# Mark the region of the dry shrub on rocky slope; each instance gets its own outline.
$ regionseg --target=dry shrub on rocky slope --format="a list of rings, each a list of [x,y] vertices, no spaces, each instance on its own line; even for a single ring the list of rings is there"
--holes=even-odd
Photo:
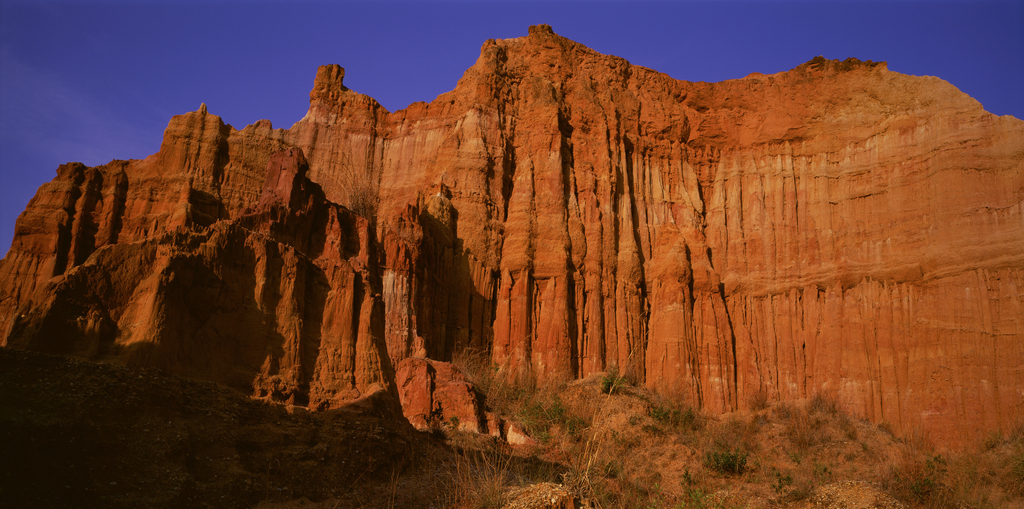
[[[538,386],[521,377],[506,376],[477,357],[458,359],[466,372],[486,390],[488,403],[503,414],[526,421],[538,444],[531,451],[517,451],[563,467],[559,482],[577,498],[577,503],[594,507],[697,508],[765,507],[962,508],[1024,507],[1021,488],[1024,484],[1024,429],[1008,436],[994,435],[977,447],[968,444],[960,451],[938,450],[919,434],[893,434],[891,427],[880,427],[845,414],[835,400],[821,394],[802,401],[775,404],[765,401],[758,411],[730,413],[716,418],[617,380],[609,381],[612,374],[596,375],[584,380]],[[485,507],[465,498],[461,507]],[[532,482],[520,476],[518,484]]]

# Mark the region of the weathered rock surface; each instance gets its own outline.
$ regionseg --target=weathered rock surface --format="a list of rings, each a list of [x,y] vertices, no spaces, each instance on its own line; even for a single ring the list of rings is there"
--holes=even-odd
[[[490,434],[500,438],[502,421],[485,410],[484,400],[467,377],[450,363],[420,358],[408,357],[399,362],[396,367],[396,384],[404,415],[415,428],[421,431],[446,428],[483,434]]]
[[[369,391],[390,386],[394,376],[383,338],[383,302],[379,297],[372,229],[367,220],[326,201],[318,186],[304,177],[308,166],[300,150],[294,148],[271,156],[266,184],[258,203],[239,214],[235,221],[221,221],[205,226],[192,220],[191,202],[185,202],[180,224],[142,241],[100,244],[83,263],[71,265],[48,280],[42,276],[8,319],[6,346],[103,359],[114,358],[134,366],[156,367],[172,372],[223,383],[260,396],[316,408],[336,407]],[[63,185],[62,179],[78,178],[83,172],[63,172],[51,186]],[[10,255],[1,269],[7,270],[19,258]],[[76,223],[88,212],[73,211]],[[23,280],[7,279],[9,289]],[[81,238],[73,233],[71,246]]]
[[[327,405],[376,383],[393,386],[392,366],[414,356],[444,361],[463,348],[484,349],[502,366],[546,376],[582,377],[615,366],[653,387],[715,412],[744,408],[750,396],[763,391],[776,401],[829,393],[858,415],[954,438],[1018,424],[1024,393],[1024,121],[992,115],[942,79],[890,73],[884,63],[815,59],[787,72],[716,83],[689,83],[588,50],[540,25],[525,38],[488,41],[453,91],[393,113],[343,85],[344,69],[324,65],[317,74],[307,115],[287,131],[261,121],[238,132],[202,108],[171,120],[159,153],[140,161],[118,161],[96,168],[65,164],[19,217],[13,246],[0,265],[0,341],[8,346],[121,358],[276,393]],[[299,148],[308,162],[310,183],[273,175],[272,153]],[[226,356],[239,360],[230,371],[210,367]]]

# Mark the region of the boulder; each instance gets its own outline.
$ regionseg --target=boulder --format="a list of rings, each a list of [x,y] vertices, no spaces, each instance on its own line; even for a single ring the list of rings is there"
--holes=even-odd
[[[399,362],[396,367],[396,383],[404,415],[415,428],[422,431],[438,429],[450,429],[482,434],[492,434],[492,424],[499,425],[494,431],[500,432],[500,420],[490,412],[486,412],[483,399],[469,379],[450,363],[410,357]]]

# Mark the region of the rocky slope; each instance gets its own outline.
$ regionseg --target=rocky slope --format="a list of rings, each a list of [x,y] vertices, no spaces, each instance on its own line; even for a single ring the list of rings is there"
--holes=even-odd
[[[154,370],[140,370],[0,348],[0,445],[6,453],[0,455],[0,484],[4,507],[61,508],[159,508],[214,507],[238,509],[258,507],[300,507],[351,508],[380,506],[375,502],[390,499],[396,507],[425,507],[445,493],[437,480],[442,465],[453,460],[453,453],[413,429],[383,406],[308,412],[300,407],[264,404],[212,383],[185,379]]]
[[[759,394],[781,401],[828,393],[857,415],[952,440],[1017,424],[1024,397],[1024,121],[993,115],[945,81],[890,72],[883,63],[814,59],[790,71],[717,83],[687,83],[588,49],[539,25],[519,39],[489,41],[453,91],[394,113],[344,86],[342,67],[319,68],[306,117],[285,131],[262,121],[237,131],[203,108],[171,119],[160,152],[144,160],[117,161],[95,168],[65,164],[19,217],[14,243],[0,266],[0,341],[3,345],[155,366],[298,403],[327,408],[384,387],[396,402],[393,366],[411,356],[445,361],[464,349],[486,350],[503,369],[526,370],[540,377],[582,377],[614,367],[653,388],[715,412],[743,409]]]

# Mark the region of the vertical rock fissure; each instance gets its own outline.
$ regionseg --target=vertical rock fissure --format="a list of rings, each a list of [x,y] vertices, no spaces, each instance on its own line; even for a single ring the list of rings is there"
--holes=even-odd
[[[216,194],[222,201],[226,201],[221,193],[223,181],[227,174],[226,169],[230,163],[230,150],[229,139],[232,127],[221,122],[219,122],[217,144],[213,165],[211,169],[211,177],[210,182]]]
[[[562,195],[562,201],[565,206],[564,216],[566,245],[566,288],[565,319],[567,324],[566,339],[570,350],[568,354],[568,364],[571,371],[571,376],[575,378],[580,374],[581,361],[578,346],[578,336],[580,332],[577,322],[576,283],[575,276],[578,271],[573,255],[574,251],[573,238],[569,230],[572,213],[570,209],[576,201],[575,197],[576,191],[573,177],[574,167],[574,156],[572,140],[573,130],[570,120],[564,110],[560,109],[558,113],[558,126],[561,134],[560,147]]]
[[[71,236],[71,242],[68,255],[69,269],[82,264],[93,251],[95,247],[98,228],[92,216],[97,203],[102,201],[103,172],[93,169],[85,171],[86,177],[80,187],[80,194],[75,206],[75,213],[72,225]]]
[[[501,131],[502,149],[502,162],[503,168],[501,193],[502,191],[502,213],[501,222],[504,223],[508,220],[508,211],[514,185],[514,179],[516,171],[515,142],[515,116],[511,115],[507,117],[505,112],[504,103],[499,103],[499,123],[502,127]],[[498,255],[500,259],[502,253],[499,250]]]
[[[729,329],[728,333],[731,346],[732,358],[732,400],[731,402],[733,409],[737,409],[739,396],[738,377],[737,342],[726,296],[724,287],[724,283],[719,283],[718,290]]]
[[[537,314],[538,310],[537,305],[537,296],[539,289],[533,276],[532,269],[526,269],[525,274],[526,296],[526,312],[524,318],[526,322],[524,329],[527,335],[524,339],[524,359],[528,367],[536,373],[536,367],[533,362],[534,343],[538,337],[536,328],[538,323]]]
[[[111,208],[110,215],[107,219],[109,227],[109,234],[105,242],[107,244],[116,244],[123,225],[123,217],[126,206],[129,182],[123,166],[116,177],[116,181],[113,198],[114,202]]]
[[[796,308],[799,315],[798,320],[794,320],[793,338],[799,338],[799,345],[800,349],[798,361],[801,363],[797,366],[802,366],[802,375],[800,379],[803,394],[807,394],[808,382],[808,364],[806,352],[806,335],[801,333],[807,331],[807,325],[805,322],[806,316],[804,312],[803,289],[796,291]]]
[[[50,277],[59,276],[67,270],[73,239],[73,227],[77,212],[75,208],[79,201],[81,194],[81,188],[84,178],[84,166],[80,164],[70,171],[75,172],[70,194],[66,200],[67,206],[63,209],[67,216],[62,223],[58,224],[57,242],[54,265]]]
[[[501,274],[499,269],[494,269],[490,271],[490,294],[488,297],[490,309],[490,317],[492,321],[491,325],[489,329],[490,334],[482,334],[482,352],[487,359],[493,359],[495,338],[494,329],[494,324],[498,315],[498,304],[499,288],[501,284]],[[487,330],[487,324],[483,325]]]
[[[684,244],[684,251],[686,263],[686,267],[689,272],[689,276],[687,280],[688,295],[687,296],[689,310],[690,324],[683,324],[684,328],[688,326],[691,333],[687,347],[690,366],[690,379],[695,389],[693,392],[696,396],[697,400],[697,408],[703,408],[703,391],[700,373],[700,367],[699,350],[697,344],[699,340],[697,333],[697,325],[693,323],[696,304],[691,252],[688,244]]]
[[[638,326],[637,337],[626,338],[630,341],[628,352],[629,358],[628,369],[636,369],[640,372],[635,374],[641,382],[645,382],[645,364],[646,350],[648,343],[647,333],[648,329],[646,325],[650,307],[646,286],[645,267],[646,258],[640,236],[639,210],[637,204],[639,197],[636,187],[634,156],[636,156],[635,146],[627,136],[623,136],[623,144],[624,150],[626,186],[625,193],[628,200],[632,234],[634,243],[633,250],[637,260],[637,277],[636,288],[638,292],[637,298],[641,306],[640,316],[635,317]]]
[[[773,383],[782,390],[782,375],[780,369],[782,355],[780,353],[780,339],[774,318],[775,316],[775,308],[772,295],[768,295],[763,299],[765,309],[761,310],[764,322],[760,324],[759,330],[765,331],[767,336],[771,338],[770,345],[772,350],[771,355],[773,362],[774,379]],[[790,363],[794,362],[791,357]]]
[[[766,395],[768,395],[768,390],[774,387],[778,395],[779,391],[777,385],[772,383],[771,376],[767,363],[762,363],[762,352],[756,343],[752,335],[748,333],[747,338],[753,361],[753,371],[757,374],[759,390],[764,390]],[[748,325],[748,330],[757,330],[756,326],[753,322],[754,318],[747,315],[748,310],[752,310],[753,300],[750,296],[742,297],[745,302],[741,309],[742,316],[740,320]]]
[[[906,388],[901,386],[901,374],[903,379],[909,379],[908,374],[904,368],[909,369],[908,363],[902,362],[897,362],[894,358],[894,372],[893,374],[894,384],[897,396],[897,409],[898,415],[905,416],[903,405],[903,399],[902,395]],[[891,329],[895,326],[895,321],[890,318],[890,329],[888,335],[889,343],[888,347],[894,357],[901,353],[896,349],[894,343],[894,338],[897,337],[894,330]],[[888,287],[888,282],[883,285],[883,293],[887,299],[891,302],[892,296]],[[995,344],[993,350],[997,351]],[[993,366],[998,365],[993,362]]]
[[[618,215],[623,192],[621,177],[621,168],[617,161],[610,129],[606,129],[606,140],[607,154],[610,163],[609,194],[610,203],[606,209],[614,215],[606,222],[611,230],[608,234],[611,242],[605,240],[602,251],[601,291],[608,302],[603,306],[602,319],[604,327],[602,329],[602,349],[605,358],[602,369],[607,369],[611,366],[619,367],[618,345],[619,339],[616,334],[619,329],[617,309],[620,305],[617,289],[618,263],[617,257],[612,258],[605,248],[610,244],[617,249],[620,244],[620,231],[621,227]],[[615,339],[614,351],[610,351],[610,342]],[[619,119],[619,112],[615,111],[616,125]],[[606,223],[602,217],[602,226]]]
[[[304,300],[305,306],[304,319],[302,323],[302,344],[300,350],[304,361],[299,365],[300,375],[300,387],[305,393],[307,401],[311,399],[311,388],[314,383],[316,372],[315,367],[318,363],[322,351],[323,335],[323,324],[330,288],[327,274],[324,268],[314,263],[310,263],[310,270],[307,274],[310,280],[305,286],[304,291],[305,295]]]

